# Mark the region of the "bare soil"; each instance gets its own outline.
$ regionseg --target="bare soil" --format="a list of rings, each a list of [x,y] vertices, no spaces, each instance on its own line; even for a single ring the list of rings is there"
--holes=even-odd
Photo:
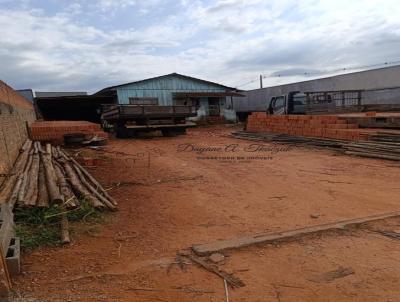
[[[224,284],[220,278],[193,264],[188,264],[184,270],[174,263],[176,252],[194,245],[243,235],[285,230],[400,210],[400,165],[393,162],[352,157],[338,154],[331,151],[282,146],[263,143],[263,150],[254,151],[254,143],[227,137],[230,132],[237,129],[231,126],[192,129],[187,135],[173,138],[114,140],[102,151],[84,150],[83,154],[97,159],[97,166],[89,169],[119,202],[119,212],[106,215],[106,221],[99,225],[81,223],[74,225],[73,242],[70,246],[40,249],[22,256],[23,274],[15,279],[15,290],[18,295],[35,298],[39,301],[224,301]],[[247,286],[229,291],[231,301],[398,301],[400,294],[400,241],[380,235],[373,230],[400,230],[400,219],[390,219],[364,228],[309,237],[286,243],[256,246],[225,253],[226,257],[220,268],[242,279]],[[214,149],[201,152],[178,151],[186,145]],[[339,275],[342,270],[352,273],[345,276]]]

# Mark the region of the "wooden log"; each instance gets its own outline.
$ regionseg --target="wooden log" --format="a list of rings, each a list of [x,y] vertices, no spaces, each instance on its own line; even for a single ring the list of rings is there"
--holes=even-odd
[[[39,152],[38,147],[38,143],[40,142],[33,142],[33,149],[35,154]]]
[[[10,202],[13,206],[17,201],[20,205],[24,203],[24,198],[27,191],[27,186],[29,182],[29,178],[30,174],[29,172],[31,168],[33,160],[33,154],[34,150],[32,148],[29,153],[29,156],[24,170],[21,176],[22,180],[20,186],[18,190],[17,200],[15,201],[11,198]]]
[[[27,140],[24,144],[20,150],[20,153],[13,167],[10,172],[10,175],[5,181],[0,189],[0,204],[7,203],[14,189],[17,184],[19,175],[23,172],[29,155],[29,150],[33,141]],[[17,185],[20,186],[20,183]]]
[[[233,276],[233,275],[219,269],[216,265],[208,263],[201,258],[195,255],[191,254],[180,254],[181,257],[185,257],[189,259],[193,262],[207,270],[212,273],[218,276],[224,280],[233,288],[237,288],[244,287],[245,285],[243,281],[237,277]]]
[[[85,179],[85,177],[81,171],[76,165],[72,165],[75,169],[76,172],[79,177],[82,184],[86,186],[87,189],[107,207],[111,210],[116,210],[116,206],[114,205],[106,198],[97,191],[96,188],[92,187],[89,182]]]
[[[22,201],[23,202],[25,206],[35,206],[38,196],[38,181],[39,173],[40,157],[38,152],[37,144],[34,145],[37,147],[35,147],[31,166],[29,171],[27,188],[26,193]]]
[[[96,189],[97,190],[99,190],[103,196],[109,200],[114,206],[117,206],[118,205],[114,198],[112,198],[109,194],[94,177],[83,167],[73,158],[71,157],[69,158],[73,163],[90,181]]]
[[[59,154],[57,148],[56,147],[52,147],[52,155],[55,159],[59,158]]]
[[[1,246],[0,249],[0,301],[9,301],[9,294],[12,290],[12,281],[9,274],[7,265],[6,260],[4,256],[4,253]]]
[[[45,147],[47,149],[45,149],[47,154],[50,155],[51,158],[52,154],[52,148],[51,144],[47,143]]]
[[[47,189],[46,181],[45,176],[44,167],[42,162],[40,162],[39,166],[38,185],[38,195],[37,199],[36,204],[39,207],[49,207],[49,197]]]
[[[39,153],[44,153],[44,151],[40,142],[37,142],[37,145]]]
[[[396,152],[391,150],[381,148],[381,149],[370,148],[358,147],[352,146],[348,146],[350,147],[346,147],[346,151],[362,152],[369,153],[382,154],[397,157],[395,156],[399,157],[399,161],[400,159],[400,152]]]
[[[63,166],[69,181],[71,183],[72,187],[76,194],[83,198],[87,199],[95,208],[97,208],[101,209],[105,207],[105,205],[89,192],[86,188],[81,182],[74,169],[70,164],[70,163],[63,159],[59,159],[59,161]]]
[[[41,153],[41,158],[43,163],[46,181],[46,184],[49,196],[49,199],[51,203],[62,203],[62,196],[61,196],[59,188],[56,182],[56,177],[54,169],[52,162],[51,153],[51,145],[47,143],[46,148],[46,153]]]
[[[64,172],[62,166],[58,163],[54,161],[53,160],[53,164],[55,171],[57,179],[57,183],[59,187],[64,200],[64,203],[63,203],[66,208],[73,208],[77,207],[79,203],[75,195],[72,191],[66,179],[65,180]]]
[[[69,226],[67,215],[64,213],[61,217],[60,227],[61,229],[61,242],[62,244],[66,244],[70,243]]]
[[[30,149],[32,145],[33,142],[31,140],[27,139],[24,143],[21,148],[21,151],[20,152],[26,151]]]
[[[92,184],[90,184],[106,198],[115,206],[117,206],[117,203],[108,193],[94,177],[72,157],[68,156],[65,152],[58,147],[57,151],[58,150],[60,157],[62,157],[66,160],[71,161],[84,175]]]
[[[400,161],[400,156],[394,156],[381,154],[375,153],[363,152],[349,151],[345,151],[345,154],[371,158],[379,159],[383,159],[396,161]]]

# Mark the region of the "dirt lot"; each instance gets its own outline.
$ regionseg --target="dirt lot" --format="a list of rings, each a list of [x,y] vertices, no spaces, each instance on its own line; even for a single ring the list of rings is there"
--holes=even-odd
[[[102,161],[90,171],[107,187],[112,187],[111,194],[118,200],[120,211],[106,216],[106,222],[100,225],[83,224],[75,226],[72,245],[60,248],[47,248],[23,255],[23,274],[15,280],[16,293],[43,301],[224,301],[224,285],[220,278],[190,263],[184,271],[174,264],[176,252],[197,243],[205,243],[242,235],[284,230],[399,210],[400,166],[392,162],[342,156],[329,151],[282,147],[263,144],[263,150],[256,151],[251,142],[225,137],[235,128],[222,126],[191,130],[187,136],[133,140],[114,140],[102,151],[84,151],[88,155]],[[220,267],[242,279],[247,286],[229,291],[231,301],[399,301],[400,291],[400,241],[386,237],[365,228],[314,236],[287,243],[251,247],[226,253],[227,258]],[[400,218],[369,225],[368,229],[400,230]],[[331,272],[343,268],[351,272],[347,277],[329,278]],[[212,148],[196,152],[193,147]]]

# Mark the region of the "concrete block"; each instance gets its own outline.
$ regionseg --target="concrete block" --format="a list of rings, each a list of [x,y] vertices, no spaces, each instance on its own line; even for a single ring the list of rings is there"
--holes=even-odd
[[[20,272],[20,239],[17,237],[13,237],[10,241],[8,250],[5,258],[8,270],[10,276],[15,276],[19,274]]]

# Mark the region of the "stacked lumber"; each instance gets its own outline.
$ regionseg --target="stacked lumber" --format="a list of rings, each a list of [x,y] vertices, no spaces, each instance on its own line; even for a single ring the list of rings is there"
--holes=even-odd
[[[345,154],[354,155],[373,158],[378,158],[392,160],[400,160],[400,132],[396,131],[388,132],[390,131],[378,131],[374,134],[370,135],[368,141],[364,141],[349,143],[344,146]]]
[[[366,141],[350,142],[346,140],[338,140],[325,138],[321,138],[298,136],[294,136],[285,134],[269,133],[255,133],[239,131],[240,132],[234,132],[230,135],[235,138],[261,142],[267,142],[282,143],[297,146],[301,146],[317,148],[325,148],[341,152],[345,154],[373,158],[400,161],[400,135],[393,132],[378,132],[373,135],[370,135],[370,140]]]
[[[55,147],[48,143],[43,146],[40,142],[34,142],[27,140],[20,150],[20,153],[12,169],[9,176],[5,181],[0,189],[0,204],[8,204],[10,208],[19,207],[50,207],[54,205],[58,205],[62,208],[67,210],[79,207],[82,200],[88,202],[95,208],[100,210],[107,209],[113,211],[117,209],[117,203],[86,169],[79,164],[75,159],[69,156],[59,147]],[[61,227],[64,228],[62,234],[66,235],[69,233],[65,230],[68,226],[68,218],[64,215],[61,220]],[[69,238],[65,237],[62,242],[69,242]]]

